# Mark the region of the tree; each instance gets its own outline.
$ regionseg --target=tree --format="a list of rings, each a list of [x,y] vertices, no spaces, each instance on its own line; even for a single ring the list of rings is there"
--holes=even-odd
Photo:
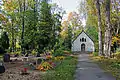
[[[94,44],[95,48],[95,51],[98,52],[99,51],[98,46],[99,46],[98,41],[98,32],[95,26],[86,26],[86,33],[93,39],[95,46]]]
[[[100,5],[100,1],[98,0],[96,0],[96,5],[98,18],[98,26],[99,36],[98,34],[99,40],[99,55],[103,55],[103,46],[102,43],[103,45],[102,40],[102,28],[101,15]]]
[[[45,50],[43,49],[47,47],[47,48],[51,48],[51,46],[53,35],[53,31],[52,26],[53,28],[53,23],[51,11],[51,7],[48,2],[48,0],[42,0],[40,6],[41,4],[40,9],[40,14],[39,18],[40,16],[39,20],[40,19],[37,25],[38,29],[38,33],[39,37],[38,41],[37,41],[39,45],[38,44],[40,51],[41,51]]]
[[[53,22],[53,32],[54,36],[53,34],[53,40],[51,41],[53,41],[51,45],[55,48],[56,44],[59,43],[60,43],[60,37],[61,39],[60,33],[62,29],[61,28],[62,25],[61,24],[63,16],[65,13],[65,11],[60,7],[56,4],[52,4],[51,7],[52,16]],[[59,45],[58,44],[58,46],[59,46]]]
[[[80,30],[81,32],[83,28],[82,23],[80,18],[80,14],[79,14],[75,12],[70,12],[68,15],[68,19],[64,21],[63,21],[61,29],[62,30],[61,33],[61,37],[63,38],[65,47],[68,49],[71,49],[71,45],[72,41],[80,32]]]
[[[25,0],[23,0],[23,8],[22,12],[23,10],[22,21],[22,28],[21,41],[21,49],[24,53],[24,46],[23,48],[24,42],[24,34],[25,22],[25,18],[24,20],[25,14]]]
[[[3,0],[3,9],[1,14],[0,15],[0,20],[2,23],[3,30],[7,32],[10,40],[10,48],[13,48],[13,51],[16,51],[16,44],[18,44],[22,47],[18,47],[21,48],[22,52],[24,47],[24,50],[31,50],[36,49],[40,50],[40,52],[44,51],[45,48],[49,49],[53,49],[56,42],[59,42],[60,34],[59,36],[61,29],[61,23],[64,12],[62,9],[55,5],[56,6],[51,5],[49,2],[49,0],[42,0],[38,1],[34,0]]]
[[[111,31],[110,18],[110,0],[105,0],[106,7],[105,5],[106,13],[106,22],[105,33],[104,46],[104,53],[108,58],[111,54],[111,39],[112,41],[111,37],[112,37]]]
[[[70,29],[71,27],[72,32],[72,38],[74,38],[82,31],[83,27],[82,22],[80,16],[81,18],[81,15],[75,12],[70,12],[68,16],[67,22],[68,20],[68,26],[69,24],[70,28],[67,29]]]
[[[10,46],[14,52],[14,48],[16,43],[15,39],[16,41],[16,37],[18,32],[18,27],[17,22],[18,22],[18,18],[17,14],[18,16],[17,11],[18,5],[17,0],[13,0],[5,1],[7,0],[2,0],[3,2],[3,6],[2,13],[5,17],[6,19],[2,24],[3,27],[4,25],[3,29],[7,32],[8,32],[9,37],[10,41]]]
[[[9,40],[8,36],[6,32],[3,32],[2,36],[1,34],[1,39],[0,40],[2,48],[5,50],[9,48]]]

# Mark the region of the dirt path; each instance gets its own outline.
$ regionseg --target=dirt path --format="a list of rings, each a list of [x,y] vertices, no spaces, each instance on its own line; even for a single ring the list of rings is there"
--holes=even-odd
[[[112,75],[99,68],[99,66],[91,61],[89,58],[89,55],[87,54],[80,54],[79,56],[78,63],[75,76],[75,80],[116,80]]]

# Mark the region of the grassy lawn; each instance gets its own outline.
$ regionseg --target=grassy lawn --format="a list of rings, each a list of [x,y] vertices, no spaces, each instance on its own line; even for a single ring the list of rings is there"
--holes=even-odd
[[[66,59],[62,61],[62,62],[58,67],[53,70],[51,70],[44,73],[46,74],[41,75],[41,80],[74,80],[74,75],[76,67],[77,61],[77,57],[66,57]]]
[[[91,59],[101,67],[101,68],[110,73],[115,77],[116,77],[116,80],[120,80],[120,60],[111,58],[106,58],[97,56],[95,57],[91,56]]]

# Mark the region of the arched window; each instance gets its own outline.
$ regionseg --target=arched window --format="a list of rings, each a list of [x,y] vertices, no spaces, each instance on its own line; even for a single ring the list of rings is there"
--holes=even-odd
[[[86,38],[85,41],[86,43]]]
[[[81,43],[81,38],[80,41]]]
[[[84,42],[84,38],[82,38],[82,42]]]

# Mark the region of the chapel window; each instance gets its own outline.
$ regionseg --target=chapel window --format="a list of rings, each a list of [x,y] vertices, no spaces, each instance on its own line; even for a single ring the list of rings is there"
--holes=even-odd
[[[82,42],[84,42],[84,38],[82,38]]]
[[[85,41],[86,43],[86,38]]]
[[[80,38],[80,43],[82,41]]]

